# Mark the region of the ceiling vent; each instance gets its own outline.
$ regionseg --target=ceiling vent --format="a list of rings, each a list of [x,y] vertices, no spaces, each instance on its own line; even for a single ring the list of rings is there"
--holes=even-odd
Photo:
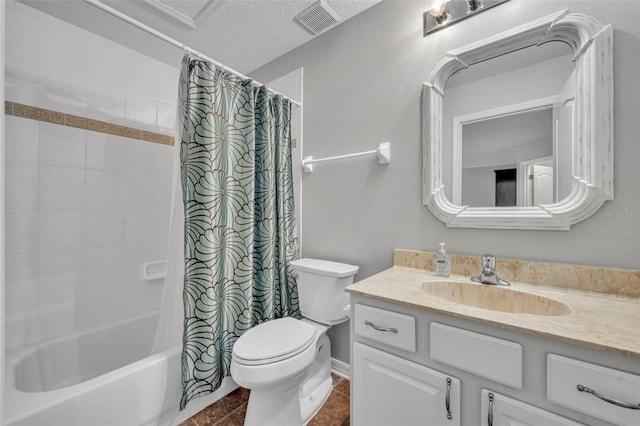
[[[341,19],[323,0],[319,0],[303,11],[294,17],[294,21],[304,28],[308,32],[313,35],[319,34],[327,30],[336,25]]]

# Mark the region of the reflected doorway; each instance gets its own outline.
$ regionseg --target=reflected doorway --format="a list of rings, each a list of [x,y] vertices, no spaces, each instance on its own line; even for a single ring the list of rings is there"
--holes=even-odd
[[[495,207],[503,207],[516,206],[517,196],[517,172],[515,168],[509,168],[511,169],[495,170]]]

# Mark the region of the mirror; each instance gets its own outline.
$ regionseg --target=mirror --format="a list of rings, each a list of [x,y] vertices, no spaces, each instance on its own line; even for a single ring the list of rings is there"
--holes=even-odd
[[[552,135],[552,108],[539,109],[541,110],[518,112],[506,116],[490,117],[480,121],[463,123],[461,127],[460,154],[461,170],[452,170],[457,176],[458,185],[453,190],[453,203],[461,205],[468,205],[474,207],[488,207],[529,206],[554,203],[557,199],[555,188],[557,180],[554,143]]]
[[[448,226],[461,227],[521,229],[570,229],[571,225],[590,216],[606,201],[613,198],[612,61],[612,29],[585,15],[563,11],[449,52],[436,67],[423,89],[423,203]]]
[[[570,46],[561,42],[552,42],[508,53],[496,59],[472,65],[453,74],[446,83],[443,107],[444,139],[452,141],[450,150],[445,146],[443,161],[452,164],[451,175],[445,177],[446,194],[454,204],[474,207],[519,206],[533,206],[541,204],[552,204],[567,196],[571,188],[571,131],[573,102],[575,98],[574,66]]]

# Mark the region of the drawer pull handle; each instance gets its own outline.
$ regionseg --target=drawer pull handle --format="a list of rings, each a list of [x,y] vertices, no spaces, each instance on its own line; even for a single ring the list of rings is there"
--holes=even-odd
[[[488,418],[487,420],[488,426],[493,426],[493,408],[494,394],[490,392],[491,393],[488,393],[489,404],[488,409]]]
[[[446,381],[447,385],[446,392],[445,405],[447,413],[447,418],[448,420],[452,420],[452,414],[450,408],[450,399],[451,387],[452,379],[447,377]]]
[[[589,393],[595,396],[600,399],[617,406],[624,408],[637,410],[640,409],[640,404],[629,403],[617,400],[610,397],[605,396],[588,387],[578,384],[577,389],[578,391],[583,392]]]
[[[385,332],[392,332],[397,334],[398,333],[398,329],[396,328],[386,328],[378,326],[371,322],[372,321],[365,320],[364,324],[371,327],[376,330],[378,331]]]

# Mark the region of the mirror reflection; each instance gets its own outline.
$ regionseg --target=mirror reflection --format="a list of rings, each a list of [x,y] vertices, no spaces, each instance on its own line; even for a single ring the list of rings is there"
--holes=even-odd
[[[574,66],[569,45],[561,42],[552,42],[537,46],[533,46],[473,65],[452,75],[446,84],[443,108],[444,127],[443,131],[444,141],[452,141],[444,144],[443,158],[444,164],[451,164],[451,173],[443,176],[447,195],[454,204],[482,207],[532,206],[557,203],[570,193],[572,182],[572,169],[573,107],[575,99]]]

